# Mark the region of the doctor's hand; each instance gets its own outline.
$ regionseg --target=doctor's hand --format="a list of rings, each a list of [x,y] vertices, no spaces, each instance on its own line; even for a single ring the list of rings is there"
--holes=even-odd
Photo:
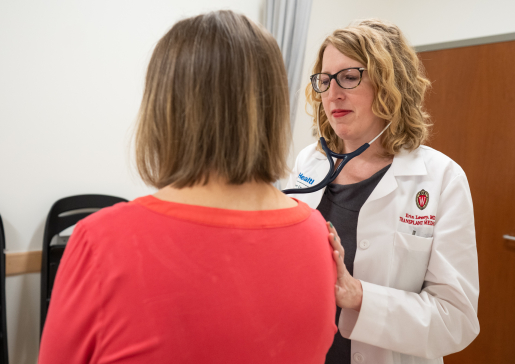
[[[335,287],[336,304],[340,307],[343,308],[353,309],[359,312],[361,308],[363,293],[361,282],[357,279],[353,278],[348,271],[344,263],[344,250],[341,244],[340,239],[332,223],[326,222],[329,232],[329,240],[333,248],[333,259],[335,260],[337,268],[337,281]]]

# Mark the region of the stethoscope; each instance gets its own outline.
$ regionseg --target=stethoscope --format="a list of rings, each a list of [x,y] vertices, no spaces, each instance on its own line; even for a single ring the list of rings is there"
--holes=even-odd
[[[372,140],[369,142],[364,144],[355,151],[345,154],[339,154],[332,151],[328,148],[325,138],[322,135],[319,122],[320,108],[320,103],[317,109],[317,121],[318,133],[320,137],[319,140],[323,150],[325,153],[330,166],[328,173],[322,181],[314,186],[303,188],[299,188],[283,190],[282,192],[286,194],[311,193],[324,188],[335,180],[344,167],[349,161],[363,153],[367,149],[369,148],[371,144],[383,134],[391,124],[391,122]],[[333,157],[342,160],[336,169],[334,169],[334,164]]]

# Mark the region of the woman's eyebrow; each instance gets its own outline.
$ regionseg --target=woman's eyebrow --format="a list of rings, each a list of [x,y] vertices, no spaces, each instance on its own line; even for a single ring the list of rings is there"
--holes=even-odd
[[[353,68],[364,68],[364,66],[360,66],[359,65],[355,66],[351,66],[340,68],[336,71],[334,72],[324,71],[323,68],[320,72],[320,73],[333,74],[337,73],[343,70]]]

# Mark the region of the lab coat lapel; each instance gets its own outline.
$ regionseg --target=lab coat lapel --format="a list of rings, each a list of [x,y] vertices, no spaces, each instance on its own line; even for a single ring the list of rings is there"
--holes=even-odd
[[[311,161],[315,163],[305,168],[300,171],[315,180],[313,184],[314,186],[322,181],[329,171],[329,163],[325,155],[317,151],[313,153],[314,160]],[[304,194],[291,194],[290,197],[293,197],[308,204],[311,208],[316,209],[320,202],[322,197],[326,187],[312,193]]]
[[[427,171],[425,163],[421,153],[419,149],[409,152],[403,149],[395,156],[391,167],[395,176],[406,176],[423,175],[427,175]]]
[[[325,155],[319,152],[317,152],[316,159],[320,160],[319,161],[319,165],[316,167],[315,171],[316,179],[316,183],[318,183],[325,178],[325,177],[328,173],[330,169],[329,161]],[[336,162],[336,158],[332,158],[334,163]]]
[[[400,176],[427,175],[425,163],[421,155],[417,150],[410,152],[403,149],[395,156],[391,166],[383,177],[367,200],[367,203],[381,198],[393,192],[398,186],[397,180],[396,178]]]
[[[395,162],[395,158],[391,166],[375,188],[372,193],[366,201],[367,203],[381,198],[387,195],[393,191],[399,186],[393,172],[393,163]]]

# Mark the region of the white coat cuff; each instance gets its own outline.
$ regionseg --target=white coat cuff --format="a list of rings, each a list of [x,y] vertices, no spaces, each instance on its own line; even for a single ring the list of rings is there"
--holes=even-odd
[[[388,291],[386,287],[362,281],[363,295],[361,309],[358,315],[353,328],[348,327],[350,320],[342,320],[341,315],[339,323],[347,326],[339,326],[341,332],[350,330],[349,339],[367,343],[375,342],[379,342],[385,328],[386,324],[388,297]]]
[[[345,338],[349,338],[354,328],[360,313],[352,309],[342,309],[340,314],[338,326],[339,331],[341,335]]]

